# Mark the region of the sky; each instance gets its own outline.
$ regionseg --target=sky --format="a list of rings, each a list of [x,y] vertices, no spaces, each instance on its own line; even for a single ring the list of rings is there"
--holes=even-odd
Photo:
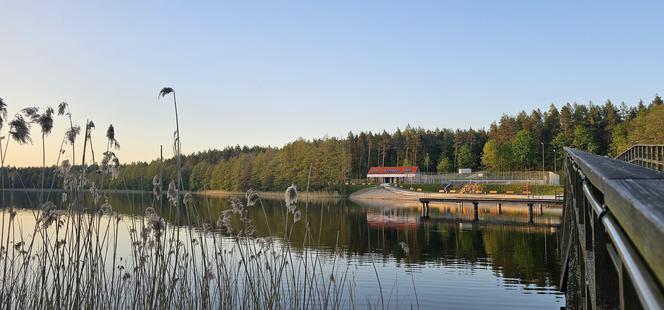
[[[175,1],[12,1],[0,0],[0,96],[8,104],[9,118],[25,106],[55,106],[62,101],[68,101],[74,122],[83,126],[89,118],[98,126],[92,137],[96,150],[105,149],[105,128],[112,123],[122,148],[116,153],[122,162],[157,159],[162,144],[165,157],[171,157],[175,116],[171,98],[156,99],[163,86],[173,87],[177,94],[183,153],[240,145],[281,146],[298,138],[345,137],[348,132],[394,130],[408,125],[426,128],[486,128],[501,116],[567,102],[602,103],[608,99],[632,105],[664,92],[664,3],[629,1],[451,1]],[[6,164],[18,166],[42,165],[41,136],[35,132],[32,145],[20,146],[10,141]],[[46,140],[46,164],[54,164],[68,120],[57,116],[53,133]],[[1,136],[7,136],[7,126],[3,126]]]

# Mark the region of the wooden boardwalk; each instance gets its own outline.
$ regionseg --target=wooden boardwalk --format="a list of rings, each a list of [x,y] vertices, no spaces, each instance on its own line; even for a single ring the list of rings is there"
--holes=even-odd
[[[560,289],[566,293],[567,309],[664,309],[664,173],[606,157],[594,155],[566,147],[565,176],[565,199],[561,243],[561,276]]]

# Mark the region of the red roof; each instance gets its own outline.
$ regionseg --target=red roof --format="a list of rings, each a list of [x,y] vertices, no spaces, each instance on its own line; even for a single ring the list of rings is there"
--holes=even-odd
[[[368,174],[410,174],[417,173],[418,169],[418,167],[414,166],[409,166],[405,167],[401,166],[402,167],[371,167],[368,172]]]

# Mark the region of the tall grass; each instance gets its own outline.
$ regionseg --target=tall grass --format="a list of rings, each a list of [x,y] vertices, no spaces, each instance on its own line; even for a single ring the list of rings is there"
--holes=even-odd
[[[323,256],[313,249],[320,245],[323,221],[321,216],[318,232],[312,232],[305,203],[303,216],[297,188],[293,185],[286,189],[282,203],[283,236],[274,236],[262,199],[254,190],[247,191],[244,198],[232,197],[229,206],[218,218],[204,218],[192,211],[196,208],[211,208],[209,204],[197,204],[190,193],[185,191],[180,172],[177,180],[170,180],[168,189],[164,191],[161,175],[154,176],[151,200],[131,205],[141,216],[116,213],[104,190],[107,178],[119,178],[120,161],[114,152],[119,147],[112,124],[107,131],[107,149],[100,163],[91,162],[95,172],[90,176],[85,158],[86,146],[84,146],[81,166],[75,166],[74,147],[78,132],[65,103],[58,108],[61,116],[66,109],[70,125],[65,137],[72,146],[71,156],[60,163],[55,171],[62,194],[62,199],[32,202],[34,209],[18,210],[6,204],[3,188],[0,264],[3,279],[0,291],[0,308],[11,309],[81,308],[116,309],[126,308],[141,309],[183,308],[224,309],[232,308],[251,309],[313,308],[328,309],[367,307],[385,308],[381,287],[377,301],[355,295],[355,282],[350,263],[339,263],[342,252],[336,247],[332,256]],[[303,230],[305,235],[301,245],[291,247],[294,230]],[[174,157],[180,158],[179,123],[174,138]],[[266,225],[270,236],[255,236],[255,225]],[[248,215],[253,212],[264,215],[265,223],[254,223]],[[92,143],[91,130],[95,125],[86,124],[85,144]],[[57,156],[65,154],[64,139]],[[159,96],[174,93],[166,87]],[[42,144],[47,137],[42,125]]]

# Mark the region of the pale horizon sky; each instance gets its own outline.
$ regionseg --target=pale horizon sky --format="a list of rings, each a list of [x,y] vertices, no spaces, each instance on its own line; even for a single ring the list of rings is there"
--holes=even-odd
[[[184,154],[235,145],[281,146],[300,137],[308,139],[327,136],[345,137],[348,132],[394,130],[408,125],[426,128],[486,128],[503,115],[572,102],[601,104],[608,99],[633,105],[640,99],[649,102],[656,93],[664,94],[664,27],[662,2],[636,2],[579,1],[561,2],[517,1],[472,2],[422,1],[314,2],[310,1],[218,2],[115,1],[106,3],[91,1],[42,2],[0,0],[0,96],[8,104],[9,120],[21,107],[56,105],[67,100],[76,123],[83,126],[88,118],[98,125],[93,135],[97,155],[105,148],[104,136],[107,126],[112,123],[122,147],[117,153],[122,162],[146,161],[159,157],[159,145],[164,145],[164,157],[172,157],[171,141],[175,125],[171,98],[157,100],[157,92],[166,85],[177,91]],[[19,146],[11,141],[6,164],[20,166],[41,165],[41,135],[33,127],[33,145]],[[68,120],[56,116],[54,132],[47,138],[47,164],[54,164]],[[7,125],[0,135],[7,136]],[[80,142],[76,152],[80,159]]]

